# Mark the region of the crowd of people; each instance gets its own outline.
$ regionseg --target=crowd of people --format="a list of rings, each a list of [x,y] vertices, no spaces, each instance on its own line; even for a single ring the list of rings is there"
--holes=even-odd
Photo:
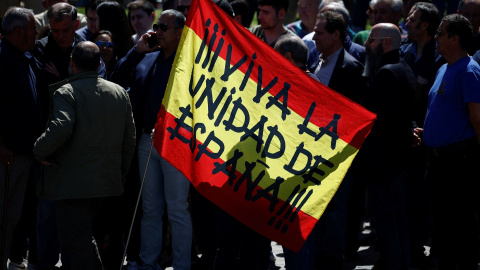
[[[9,269],[52,270],[61,259],[61,269],[117,269],[126,262],[124,269],[164,269],[167,265],[179,270],[198,269],[268,269],[270,261],[276,259],[271,250],[271,240],[247,227],[198,193],[185,176],[161,157],[152,145],[153,131],[192,0],[166,0],[157,18],[155,2],[136,0],[124,6],[113,0],[89,0],[83,15],[66,0],[41,0],[45,11],[35,14],[32,10],[14,5],[1,12],[0,69],[0,270]],[[364,11],[372,28],[364,30],[352,25],[348,5],[341,0],[298,0],[298,21],[287,21],[290,0],[213,0],[225,13],[314,79],[378,115],[374,126],[330,203],[299,252],[284,248],[286,270],[343,269],[344,260],[358,260],[359,234],[366,217],[371,221],[379,258],[374,269],[478,269],[479,256],[478,187],[476,168],[480,161],[480,0],[461,0],[453,13],[451,0],[445,4],[423,0],[371,0]],[[259,24],[250,26],[256,9]],[[425,246],[431,247],[429,256],[425,255]]]

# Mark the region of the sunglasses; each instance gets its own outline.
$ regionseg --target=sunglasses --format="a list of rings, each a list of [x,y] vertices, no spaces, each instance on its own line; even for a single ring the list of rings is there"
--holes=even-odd
[[[107,48],[112,48],[113,50],[114,46],[114,43],[112,42],[106,42],[98,41],[94,43],[100,48],[106,47]]]
[[[180,5],[178,6],[177,7],[177,11],[182,12],[182,13],[190,9],[190,5]]]
[[[436,34],[438,36],[440,36],[445,33],[445,31],[444,33],[441,29],[437,29]]]
[[[164,32],[169,31],[167,30],[174,27],[168,27],[167,23],[160,23],[162,24],[155,23],[152,27],[153,31],[158,31],[158,29],[162,30]]]

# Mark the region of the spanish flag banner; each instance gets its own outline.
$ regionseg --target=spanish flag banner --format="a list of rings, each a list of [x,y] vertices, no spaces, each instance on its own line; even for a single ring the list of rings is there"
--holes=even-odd
[[[299,69],[239,24],[235,22],[210,0],[193,0],[176,56],[157,123],[154,144],[159,154],[184,174],[201,194],[243,223],[256,231],[294,251],[299,250],[335,193],[359,149],[373,125],[375,115],[357,104],[321,84]]]

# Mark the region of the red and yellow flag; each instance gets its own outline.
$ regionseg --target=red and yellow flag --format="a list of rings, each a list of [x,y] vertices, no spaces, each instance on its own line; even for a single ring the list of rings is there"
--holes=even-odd
[[[235,22],[210,0],[194,0],[182,35],[156,127],[155,146],[160,154],[187,177],[201,194],[249,227],[292,250],[298,251],[322,214],[341,182],[354,158],[373,125],[375,115],[316,81],[295,66],[239,24]]]

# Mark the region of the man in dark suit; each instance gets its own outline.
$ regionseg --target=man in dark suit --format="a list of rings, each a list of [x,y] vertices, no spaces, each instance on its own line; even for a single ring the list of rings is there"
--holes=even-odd
[[[320,54],[320,61],[313,71],[319,80],[324,84],[354,101],[359,102],[365,93],[367,87],[366,80],[362,75],[363,71],[363,65],[346,51],[344,47],[346,36],[346,24],[342,15],[339,13],[331,11],[326,11],[319,14],[317,22],[314,30],[315,32],[313,39]],[[342,269],[343,257],[345,250],[347,215],[347,206],[353,186],[353,177],[354,167],[352,167],[346,175],[343,181],[332,200],[331,204],[322,217],[317,227],[321,229],[317,231],[317,251],[320,251],[319,256],[314,256],[319,259],[315,264],[321,268],[332,269]]]
[[[151,147],[152,141],[151,134],[157,120],[157,114],[160,109],[176,53],[185,23],[185,16],[177,10],[165,10],[160,15],[153,28],[157,33],[149,32],[141,36],[136,46],[129,51],[125,57],[120,60],[111,76],[111,80],[126,88],[130,88],[130,96],[139,139],[138,144],[138,155],[140,175],[144,175],[148,160],[150,160],[146,174],[141,195],[143,212],[141,223],[141,238],[140,257],[143,269],[157,269],[157,260],[162,249],[163,217],[165,205],[167,206],[168,218],[172,228],[173,254],[173,269],[190,269],[191,260],[192,226],[187,200],[190,184],[188,179],[159,155],[155,149]],[[155,47],[148,47],[147,40],[151,35],[156,35],[158,43]],[[149,154],[151,150],[151,159]]]
[[[366,89],[366,80],[362,77],[363,69],[363,65],[346,51],[344,47],[344,43],[346,36],[346,26],[342,15],[336,12],[330,11],[326,11],[319,14],[313,39],[315,41],[317,49],[320,53],[320,60],[317,65],[312,71],[319,79],[322,83],[328,86],[334,90],[348,97],[354,101],[359,102]]]
[[[30,172],[34,171],[32,148],[36,138],[43,131],[43,122],[40,104],[36,87],[36,78],[32,70],[34,59],[28,51],[34,47],[37,34],[33,12],[27,9],[12,6],[6,13],[3,21],[2,32],[3,37],[0,43],[0,79],[1,83],[0,90],[0,199],[0,241],[3,245],[0,251],[0,262],[5,267],[9,256],[13,233],[20,219]],[[25,267],[22,262],[11,258],[10,267]]]

